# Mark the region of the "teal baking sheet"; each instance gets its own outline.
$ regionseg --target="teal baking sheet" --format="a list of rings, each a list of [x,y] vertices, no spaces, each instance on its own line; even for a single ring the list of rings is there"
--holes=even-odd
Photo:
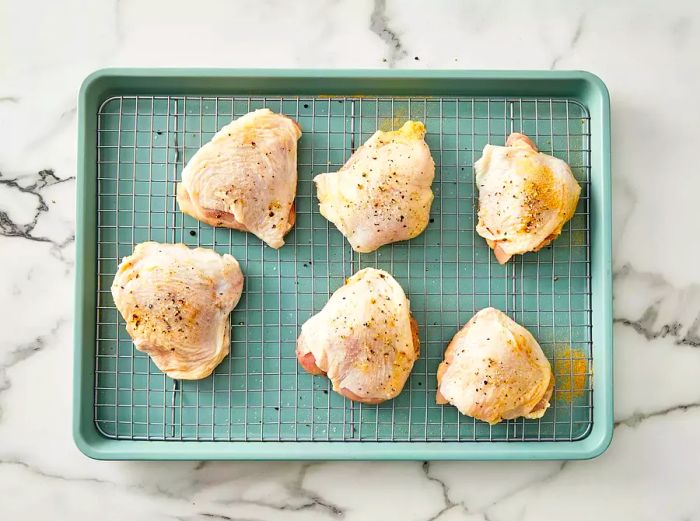
[[[428,94],[406,80],[402,90],[378,93],[367,78],[364,91],[343,92],[343,83],[306,91],[291,78],[257,87],[231,74],[231,87],[202,83],[180,87],[177,76],[159,88],[144,80],[148,72],[126,79],[117,72],[97,74],[82,93],[106,78],[108,85],[83,117],[93,122],[95,133],[80,139],[86,160],[79,180],[83,197],[79,227],[87,232],[78,240],[85,256],[79,271],[79,312],[94,308],[90,319],[76,328],[77,383],[88,392],[76,396],[76,439],[92,456],[110,458],[391,458],[586,457],[605,447],[610,423],[609,398],[609,314],[596,325],[595,314],[606,313],[605,278],[610,258],[596,259],[595,248],[609,240],[609,218],[603,214],[607,181],[596,146],[604,145],[606,129],[581,89],[557,95],[464,92]],[[200,381],[175,381],[162,375],[146,355],[135,350],[108,291],[120,260],[145,240],[185,243],[235,255],[247,277],[243,297],[231,316],[231,353],[210,377]],[[174,190],[185,162],[227,122],[261,106],[292,116],[303,128],[298,155],[297,222],[281,250],[272,250],[250,234],[206,226],[178,212]],[[352,403],[333,392],[327,379],[306,374],[297,364],[294,348],[300,325],[320,308],[347,276],[369,265],[391,272],[407,292],[420,331],[421,355],[400,397],[377,406]],[[428,229],[414,240],[386,246],[371,254],[354,253],[340,233],[319,214],[311,179],[318,173],[337,170],[376,129],[395,129],[409,118],[425,122],[428,132],[426,138],[436,163],[435,196]],[[435,405],[436,371],[448,341],[477,309],[494,305],[528,328],[538,339],[555,370],[556,384],[552,406],[541,420],[512,420],[494,426],[460,415],[453,407]],[[476,197],[472,166],[486,143],[502,144],[513,130],[531,135],[541,150],[566,160],[583,189],[577,213],[551,247],[500,266],[475,230]],[[422,79],[437,86],[439,72]],[[186,78],[196,78],[199,72],[181,72]],[[586,76],[581,82],[596,85]]]

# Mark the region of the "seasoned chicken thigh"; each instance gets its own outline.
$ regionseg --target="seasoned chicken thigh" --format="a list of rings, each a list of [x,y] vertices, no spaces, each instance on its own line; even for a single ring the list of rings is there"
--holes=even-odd
[[[315,375],[326,374],[333,384],[334,390],[352,400],[372,404],[376,404],[396,397],[401,391],[415,362],[419,356],[419,343],[417,325],[410,312],[410,304],[401,287],[392,276],[384,271],[367,267],[349,278],[344,286],[335,291],[323,309],[304,324],[297,342],[297,356],[301,365],[309,372]]]
[[[146,242],[136,246],[132,255],[124,258],[120,265],[111,289],[115,304],[126,322],[126,328],[137,349],[148,354],[160,370],[172,378],[193,380],[207,377],[229,352],[229,314],[239,301],[243,286],[243,277],[237,261],[229,254],[222,256],[211,250],[199,248],[190,249],[183,244],[162,244],[154,242]]]
[[[426,132],[424,125],[420,122],[408,121],[399,130],[387,132],[378,131],[352,155],[348,161],[338,172],[321,174],[315,177],[321,214],[336,225],[355,251],[364,253],[371,252],[388,243],[411,239],[422,233],[428,223],[433,194],[431,189],[435,168],[428,146],[423,138]]]
[[[506,263],[512,255],[538,251],[553,241],[561,232],[564,225],[574,214],[581,189],[574,177],[569,166],[562,160],[539,152],[533,142],[524,134],[512,133],[504,146],[485,145],[482,157],[474,164],[476,181],[479,191],[479,204],[477,233],[485,238],[500,264]]]
[[[280,248],[284,243],[283,237],[295,223],[294,203],[297,181],[297,141],[301,136],[300,126],[289,117],[274,113],[267,109],[260,109],[242,116],[224,127],[190,159],[182,173],[182,182],[178,185],[177,198],[181,211],[207,224],[251,232],[273,248]]]
[[[453,338],[446,350],[444,361],[440,364],[437,374],[437,404],[449,403],[457,407],[461,413],[492,424],[522,416],[532,419],[542,417],[548,407],[554,384],[554,377],[549,362],[534,337],[524,328],[495,308],[485,308],[477,313]]]

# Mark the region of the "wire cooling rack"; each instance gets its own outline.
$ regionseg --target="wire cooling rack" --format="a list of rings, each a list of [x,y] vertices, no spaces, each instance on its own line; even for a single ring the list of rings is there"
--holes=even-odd
[[[591,318],[589,194],[590,166],[590,116],[577,101],[562,99],[507,98],[275,97],[124,96],[107,99],[98,113],[98,306],[94,420],[99,430],[109,438],[162,440],[349,441],[569,441],[584,438],[592,427]],[[160,372],[146,355],[134,349],[109,290],[120,259],[145,240],[185,243],[235,255],[247,279],[242,299],[231,315],[231,352],[210,377],[200,381],[173,381]],[[297,222],[280,251],[271,249],[250,234],[208,227],[179,212],[175,200],[176,183],[186,162],[223,124],[262,106],[294,117],[304,129],[298,152]],[[381,267],[392,273],[408,294],[420,331],[421,355],[400,397],[380,405],[354,404],[333,392],[327,379],[306,374],[295,359],[295,342],[301,325],[322,307],[347,276],[366,266]],[[429,131],[426,137],[436,164],[435,193],[428,230],[411,241],[388,245],[371,254],[355,254],[337,229],[320,215],[311,180],[315,174],[337,170],[375,130],[398,128],[407,118],[423,121]],[[435,405],[436,371],[449,340],[474,313],[485,306],[498,307],[527,328],[537,337],[556,374],[556,386],[551,407],[541,420],[517,419],[494,426],[460,415],[454,407]],[[505,267],[498,264],[482,238],[475,234],[477,199],[472,166],[486,143],[502,144],[512,130],[530,135],[542,151],[566,160],[583,188],[576,214],[553,245],[537,253],[514,257]]]

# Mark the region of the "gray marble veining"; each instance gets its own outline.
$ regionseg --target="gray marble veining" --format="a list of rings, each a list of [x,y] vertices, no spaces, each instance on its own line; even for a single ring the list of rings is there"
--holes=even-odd
[[[388,26],[389,20],[386,14],[386,0],[375,0],[373,9],[370,20],[370,27],[371,31],[378,35],[387,46],[389,56],[382,61],[386,62],[388,67],[392,68],[396,66],[398,60],[404,58],[407,54],[398,35]]]

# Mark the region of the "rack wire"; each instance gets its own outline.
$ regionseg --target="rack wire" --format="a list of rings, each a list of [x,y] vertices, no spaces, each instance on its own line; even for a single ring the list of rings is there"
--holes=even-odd
[[[98,113],[98,267],[94,420],[99,430],[110,438],[159,440],[346,441],[570,441],[586,437],[592,425],[590,238],[590,117],[586,108],[574,100],[552,98],[231,96],[119,96],[104,101]],[[243,297],[231,316],[231,352],[209,379],[175,382],[160,372],[145,354],[135,350],[109,291],[120,259],[145,240],[185,243],[235,255],[247,278]],[[304,132],[298,150],[297,222],[280,251],[271,249],[250,234],[204,225],[177,211],[175,188],[184,164],[220,127],[252,110],[264,107],[289,115],[299,122]],[[369,265],[390,271],[408,294],[420,330],[421,354],[400,397],[380,405],[355,404],[333,392],[327,379],[306,374],[295,359],[295,341],[302,323],[323,307],[330,295],[350,274]],[[314,174],[338,170],[356,148],[378,129],[397,129],[407,119],[423,120],[428,130],[426,138],[436,163],[435,194],[428,230],[413,240],[386,246],[371,254],[356,254],[333,225],[320,215],[312,184]],[[541,420],[514,419],[494,426],[460,415],[454,407],[435,405],[436,371],[449,340],[474,313],[485,306],[498,307],[527,328],[537,337],[555,372],[556,385],[551,407]],[[576,214],[552,246],[500,266],[475,230],[477,198],[472,166],[486,143],[502,144],[512,130],[530,135],[542,151],[566,160],[583,188]]]

